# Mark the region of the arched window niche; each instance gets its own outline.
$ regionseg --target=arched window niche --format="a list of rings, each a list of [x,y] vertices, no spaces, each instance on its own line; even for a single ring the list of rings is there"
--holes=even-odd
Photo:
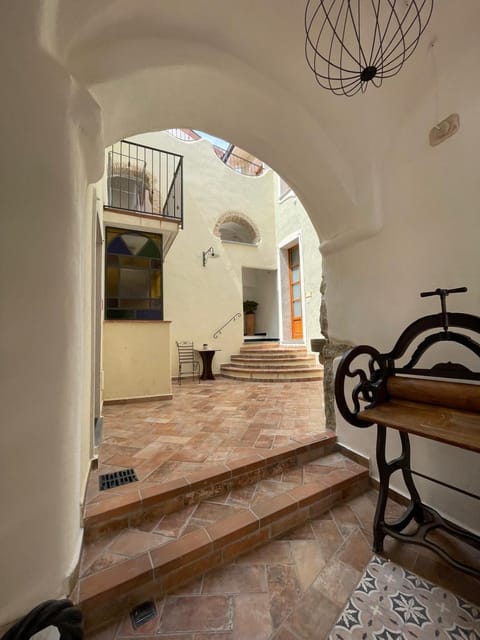
[[[245,244],[257,246],[261,240],[259,231],[255,223],[244,214],[236,212],[229,212],[222,215],[218,220],[214,229],[214,234],[224,242],[228,242]]]
[[[105,281],[105,320],[163,320],[163,294],[162,287],[163,257],[162,236],[152,233],[106,227]]]

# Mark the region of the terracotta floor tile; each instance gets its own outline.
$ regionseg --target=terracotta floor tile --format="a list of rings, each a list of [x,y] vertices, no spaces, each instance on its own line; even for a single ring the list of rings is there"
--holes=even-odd
[[[228,496],[226,498],[226,504],[234,506],[247,506],[250,504],[253,497],[256,489],[255,485],[248,485],[244,487],[240,487],[236,488],[229,492]]]
[[[200,503],[196,509],[194,515],[195,519],[199,519],[204,522],[213,523],[225,517],[232,515],[238,511],[238,507],[231,505],[218,504],[214,502],[206,501],[207,502]]]
[[[283,626],[272,636],[272,640],[299,640],[299,636],[296,635],[285,626]]]
[[[292,555],[295,562],[300,587],[302,591],[306,591],[314,581],[321,569],[325,566],[327,558],[325,558],[317,541],[303,540],[294,540],[289,542]]]
[[[99,555],[87,568],[82,571],[82,576],[87,576],[96,573],[125,560],[125,555],[114,554],[107,550],[106,550],[99,554]]]
[[[334,520],[332,519],[315,519],[310,522],[311,529],[312,529],[320,547],[325,558],[330,558],[339,548],[343,543],[344,540]]]
[[[357,518],[353,510],[348,506],[344,505],[340,505],[331,510],[334,519],[340,531],[344,537],[349,536],[351,532],[360,526],[360,522]]]
[[[235,597],[234,615],[233,624],[233,640],[267,640],[270,636],[273,630],[273,625],[269,610],[269,606],[270,602],[267,594],[242,594]]]
[[[285,541],[274,540],[263,546],[237,559],[237,563],[242,564],[271,564],[275,563],[288,564],[292,564],[294,561],[291,552],[289,543]]]
[[[85,635],[86,640],[114,640],[117,631],[119,626],[119,621],[116,621],[103,628]]]
[[[311,526],[311,522],[308,522],[303,525],[292,530],[281,536],[281,540],[314,540],[317,539]]]
[[[174,537],[176,538],[180,535],[187,525],[192,515],[196,509],[198,505],[192,505],[178,511],[163,516],[154,529],[156,533],[159,533],[165,536]]]
[[[358,583],[361,577],[361,572],[350,565],[344,563],[336,558],[332,558],[325,566],[313,582],[313,588],[321,593],[330,600],[342,608],[353,590]]]
[[[219,594],[256,593],[263,593],[267,591],[267,585],[265,567],[259,566],[237,565],[233,564],[207,573],[204,577],[202,592],[204,594]]]
[[[193,640],[232,640],[233,634],[231,633],[201,633],[194,635]],[[179,638],[176,635],[175,638]]]
[[[352,532],[338,552],[338,559],[360,571],[369,561],[373,553],[370,545],[361,531],[359,529]]]
[[[217,631],[227,631],[232,629],[233,621],[233,601],[231,597],[219,596],[170,596],[165,599],[165,605],[158,629],[160,633],[168,633],[185,631],[194,632]]]
[[[157,546],[162,543],[162,537],[155,534],[139,531],[127,530],[120,534],[109,547],[109,551],[116,554],[132,557]]]
[[[295,565],[271,564],[266,567],[267,572],[268,590],[270,597],[270,613],[272,620],[273,627],[276,628],[280,626],[296,605],[302,594],[302,590],[299,583]]]
[[[300,601],[298,605],[286,620],[285,626],[295,633],[297,637],[303,640],[322,640],[326,638],[331,628],[335,622],[341,609],[327,598],[316,590],[310,589]]]

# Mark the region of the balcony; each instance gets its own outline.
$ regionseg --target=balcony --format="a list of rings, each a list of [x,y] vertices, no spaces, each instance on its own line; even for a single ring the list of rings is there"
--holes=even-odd
[[[106,206],[111,209],[145,214],[176,222],[183,228],[183,156],[123,140],[111,146],[107,151],[107,199]]]

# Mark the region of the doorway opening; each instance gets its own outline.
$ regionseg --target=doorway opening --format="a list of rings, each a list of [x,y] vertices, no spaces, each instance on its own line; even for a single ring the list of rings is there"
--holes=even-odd
[[[273,269],[259,269],[242,267],[242,280],[243,300],[254,301],[258,303],[255,313],[254,329],[249,329],[247,335],[247,328],[244,324],[244,341],[278,341],[279,329],[277,283],[277,271]],[[244,316],[244,323],[246,319],[246,316]]]

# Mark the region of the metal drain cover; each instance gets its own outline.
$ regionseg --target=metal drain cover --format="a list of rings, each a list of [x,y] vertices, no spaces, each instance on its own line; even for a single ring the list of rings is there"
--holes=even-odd
[[[125,469],[105,474],[99,476],[99,490],[101,491],[115,487],[133,482],[138,481],[135,471],[132,467],[131,469]]]
[[[156,617],[157,613],[155,605],[153,602],[144,602],[133,609],[130,613],[133,628],[136,629],[144,624],[153,618]]]

